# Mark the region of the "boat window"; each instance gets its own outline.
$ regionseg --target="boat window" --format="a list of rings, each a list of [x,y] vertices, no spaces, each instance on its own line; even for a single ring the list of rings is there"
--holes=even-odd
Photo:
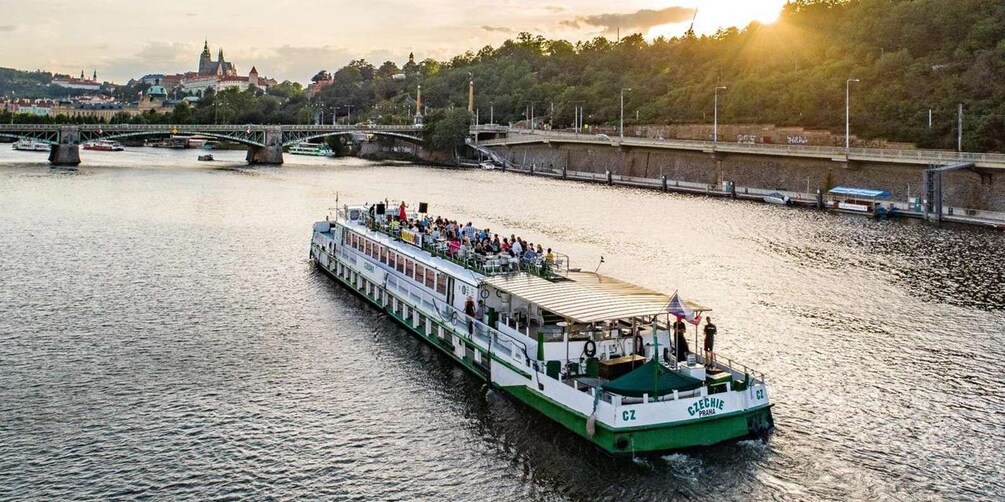
[[[405,262],[405,275],[411,277],[413,276],[414,270],[414,263],[411,259],[406,259]]]
[[[437,293],[445,295],[446,293],[446,276],[442,273],[436,275],[436,289]]]
[[[419,284],[423,283],[425,271],[425,268],[421,265],[417,263],[416,265],[414,278]]]
[[[397,256],[395,252],[388,250],[388,264],[392,269],[395,268],[396,264],[396,256]]]
[[[436,274],[433,269],[428,269],[427,267],[425,278],[425,286],[431,290],[435,287],[435,278]]]
[[[371,242],[368,240],[364,239],[364,253],[368,255],[370,255],[372,250],[371,246]]]
[[[379,255],[378,245],[375,241],[371,243],[370,251],[369,253],[372,258],[377,259]]]
[[[388,262],[388,253],[386,247],[380,245],[379,250],[379,259],[382,264],[387,264]]]

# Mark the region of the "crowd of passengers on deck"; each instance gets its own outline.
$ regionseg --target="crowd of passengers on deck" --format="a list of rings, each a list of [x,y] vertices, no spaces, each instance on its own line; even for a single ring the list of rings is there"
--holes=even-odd
[[[398,208],[397,214],[387,214],[382,218],[378,218],[374,212],[374,205],[369,208],[374,222],[394,235],[399,235],[403,229],[422,236],[423,247],[460,261],[473,261],[487,267],[497,268],[501,270],[524,270],[546,273],[554,268],[556,258],[551,248],[544,249],[540,244],[535,245],[513,234],[507,237],[492,233],[489,228],[481,229],[475,228],[471,222],[464,224],[438,216],[434,218],[427,215],[417,218],[410,218],[407,213],[407,207],[403,201]]]

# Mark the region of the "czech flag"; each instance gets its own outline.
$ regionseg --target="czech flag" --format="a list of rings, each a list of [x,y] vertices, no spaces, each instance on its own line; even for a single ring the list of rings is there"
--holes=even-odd
[[[679,319],[683,319],[694,325],[699,325],[701,321],[701,316],[686,306],[683,301],[675,291],[668,305],[668,312]]]

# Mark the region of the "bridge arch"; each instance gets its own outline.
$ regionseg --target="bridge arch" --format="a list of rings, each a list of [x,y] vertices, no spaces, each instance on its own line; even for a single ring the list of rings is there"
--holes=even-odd
[[[283,147],[288,146],[316,139],[324,138],[333,136],[362,134],[369,135],[377,135],[395,138],[418,144],[424,143],[423,138],[393,131],[365,130],[343,130],[339,131],[326,131],[299,133],[284,132]]]
[[[265,146],[264,137],[259,140],[253,137],[249,139],[249,135],[254,137],[254,132],[238,135],[227,133],[208,131],[195,131],[191,130],[179,131],[152,130],[150,131],[132,131],[118,132],[114,131],[98,133],[97,131],[90,134],[84,133],[81,134],[81,142],[96,140],[117,140],[131,138],[154,137],[187,136],[202,136],[222,140],[231,141],[253,147],[260,147]]]

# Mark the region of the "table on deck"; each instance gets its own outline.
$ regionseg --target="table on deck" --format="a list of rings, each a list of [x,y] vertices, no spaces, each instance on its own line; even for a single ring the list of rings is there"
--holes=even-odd
[[[638,355],[630,355],[626,356],[599,361],[599,377],[613,380],[623,375],[644,364],[646,359]]]

